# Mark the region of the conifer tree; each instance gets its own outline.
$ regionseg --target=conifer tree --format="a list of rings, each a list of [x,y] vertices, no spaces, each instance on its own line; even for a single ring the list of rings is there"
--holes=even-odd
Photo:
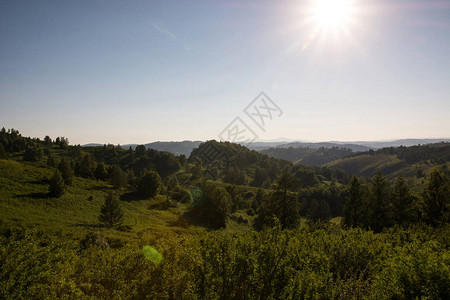
[[[369,215],[369,225],[375,232],[379,232],[385,227],[390,225],[391,221],[389,217],[389,187],[388,182],[381,172],[377,172],[372,181],[371,186],[370,208]]]
[[[123,221],[123,217],[124,213],[120,206],[120,202],[117,196],[111,193],[110,193],[105,197],[105,201],[101,209],[101,211],[98,219],[102,223],[107,227],[112,228],[110,227],[120,226]]]
[[[344,225],[351,227],[355,227],[361,224],[361,219],[363,216],[363,189],[357,177],[353,177],[350,187],[349,194],[344,207]]]
[[[427,189],[423,192],[422,199],[422,205],[421,209],[423,218],[426,223],[433,226],[437,226],[444,222],[449,221],[450,205],[450,192],[449,181],[447,177],[442,171],[436,169],[431,172],[429,181]]]
[[[413,199],[406,184],[403,176],[401,176],[396,179],[391,195],[392,213],[392,219],[396,224],[400,224],[409,222],[412,218],[412,201]]]
[[[100,162],[97,166],[95,171],[94,174],[95,178],[99,180],[106,180],[108,176],[107,168],[103,162]]]

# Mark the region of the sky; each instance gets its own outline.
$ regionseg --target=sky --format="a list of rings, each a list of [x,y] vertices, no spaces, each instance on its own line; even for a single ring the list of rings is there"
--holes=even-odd
[[[450,138],[450,1],[370,0],[338,0],[352,9],[341,19],[335,17],[340,7],[331,9],[325,19],[318,19],[316,0],[204,1],[135,1],[99,0],[53,1],[0,0],[0,127],[19,129],[23,136],[41,137],[67,136],[71,144],[102,143],[122,144],[161,141],[218,139],[231,129],[251,133],[258,140],[286,139],[308,141],[333,141],[389,140],[404,138]],[[263,91],[266,99],[257,98]]]

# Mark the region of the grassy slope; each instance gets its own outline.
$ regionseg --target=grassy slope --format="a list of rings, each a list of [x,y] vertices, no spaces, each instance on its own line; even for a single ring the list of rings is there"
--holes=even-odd
[[[143,200],[121,201],[125,214],[124,224],[132,228],[126,231],[108,230],[100,227],[97,218],[106,193],[113,188],[105,182],[75,177],[72,186],[68,187],[67,193],[60,198],[48,198],[48,181],[52,174],[51,170],[34,164],[9,160],[0,160],[0,218],[3,222],[20,226],[33,227],[57,232],[60,231],[76,238],[80,238],[90,231],[103,231],[107,236],[121,239],[128,242],[137,241],[144,236],[148,237],[161,236],[169,234],[179,235],[188,233],[192,234],[205,231],[200,227],[189,225],[183,216],[187,209],[183,207],[164,210],[154,209],[148,207],[157,207],[158,202],[164,201],[163,195],[155,200]],[[94,200],[88,200],[91,195]]]
[[[378,171],[383,171],[381,172],[391,178],[401,175],[401,174],[407,177],[412,177],[416,176],[418,170],[421,169],[425,174],[429,172],[438,165],[428,161],[424,161],[414,164],[409,164],[393,155],[381,154],[372,155],[366,154],[368,155],[362,155],[336,160],[325,165],[328,167],[341,169],[353,174],[365,176],[373,176]]]

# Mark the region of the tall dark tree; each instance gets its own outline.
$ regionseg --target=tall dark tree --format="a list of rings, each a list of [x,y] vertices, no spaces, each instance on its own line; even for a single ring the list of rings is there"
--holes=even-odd
[[[395,224],[409,223],[412,219],[413,215],[412,206],[413,202],[413,198],[411,194],[403,176],[399,176],[396,180],[392,190],[391,196],[392,214],[392,219]]]
[[[45,136],[44,140],[44,144],[47,146],[51,146],[52,144],[52,140],[48,135],[46,136]]]
[[[65,186],[64,181],[59,170],[56,170],[53,175],[50,181],[49,192],[50,196],[55,197],[61,197],[65,192]]]
[[[136,156],[140,157],[141,156],[145,155],[146,151],[146,147],[143,145],[138,145],[135,150]]]
[[[99,180],[106,180],[108,177],[108,172],[106,167],[104,163],[102,162],[100,162],[97,166],[94,173],[95,178]]]
[[[69,142],[68,138],[63,137],[59,137],[56,142],[62,150],[63,149],[68,149],[69,143]]]
[[[363,200],[364,192],[362,187],[357,177],[353,177],[351,183],[349,191],[349,195],[346,201],[344,208],[344,225],[351,227],[355,227],[361,224],[361,220],[363,216],[364,206]]]
[[[105,201],[101,209],[101,211],[98,219],[102,223],[107,227],[112,228],[110,227],[120,226],[123,222],[123,218],[124,213],[120,206],[120,202],[118,197],[111,193],[110,193],[105,197]]]
[[[389,184],[385,177],[383,176],[381,172],[377,172],[372,181],[370,188],[370,200],[369,221],[369,225],[375,232],[379,232],[385,227],[391,224],[389,209],[390,204],[389,201]]]
[[[4,147],[2,143],[0,143],[0,159],[5,159],[7,156],[7,154]]]
[[[449,180],[445,174],[439,169],[436,169],[431,172],[429,181],[427,189],[423,192],[422,197],[422,206],[421,208],[423,220],[427,223],[433,226],[436,226],[446,222],[450,221],[449,217],[450,209],[450,193]]]
[[[327,202],[323,199],[317,200],[316,199],[312,199],[308,209],[308,218],[313,222],[323,221],[327,222],[330,218],[331,214],[330,207]]]
[[[138,180],[138,184],[137,188],[139,193],[146,197],[150,197],[152,198],[156,196],[159,192],[162,186],[161,179],[159,175],[156,171],[150,170],[145,170]]]
[[[299,205],[295,195],[290,192],[294,190],[298,187],[298,181],[291,173],[284,173],[275,181],[276,189],[261,205],[255,224],[256,229],[261,229],[263,225],[267,225],[271,226],[274,225],[274,216],[278,219],[283,228],[294,228],[298,225],[299,217]]]

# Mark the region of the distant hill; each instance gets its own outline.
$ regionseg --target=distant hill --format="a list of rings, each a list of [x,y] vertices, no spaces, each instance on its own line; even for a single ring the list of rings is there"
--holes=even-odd
[[[281,141],[274,141],[254,142],[250,144],[245,144],[246,147],[252,150],[260,151],[272,148],[305,148],[316,149],[325,148],[329,149],[338,147],[350,149],[354,152],[363,152],[372,149],[379,149],[387,147],[393,147],[421,145],[442,142],[450,142],[450,139],[400,139],[402,140],[386,141],[369,141],[347,142],[334,141],[330,142],[307,142],[297,141],[293,142]],[[152,149],[160,151],[166,151],[178,156],[182,154],[189,156],[194,148],[197,148],[203,141],[187,141],[171,141],[163,142],[159,141],[145,144],[144,146],[148,149]],[[130,147],[134,148],[139,144],[128,144],[120,146],[126,150]],[[91,143],[82,146],[87,147],[103,146],[103,144],[95,143]]]
[[[189,156],[194,148],[198,147],[202,142],[200,141],[177,141],[161,142],[159,141],[157,142],[148,143],[144,145],[147,149],[152,149],[160,151],[164,151],[169,152],[175,155],[184,155]],[[130,147],[134,150],[138,144],[126,144],[120,146],[124,149],[128,149]],[[94,143],[83,145],[83,147],[90,147],[103,146],[103,144]]]
[[[290,161],[296,164],[300,164],[308,166],[322,166],[322,165],[332,161],[352,155],[354,153],[351,149],[347,148],[336,147],[328,148],[296,148],[292,147],[286,148],[280,148],[271,148],[260,151],[261,153],[266,154],[273,157]]]
[[[175,155],[180,155],[182,154],[187,156],[188,158],[191,153],[193,149],[199,146],[202,142],[200,141],[182,141],[180,142],[154,142],[146,144],[144,145],[148,149],[152,149],[160,151],[166,151],[171,153]]]
[[[403,139],[388,141],[359,141],[345,142],[341,141],[319,142],[306,142],[300,141],[286,142],[279,141],[259,142],[255,142],[246,146],[250,149],[259,151],[271,148],[310,148],[314,149],[323,148],[329,148],[338,147],[351,149],[355,152],[362,152],[371,149],[379,149],[387,147],[393,147],[406,146],[406,147],[418,145],[430,144],[442,142],[450,142],[450,139],[446,138],[439,138],[437,139]]]
[[[365,146],[371,148],[375,148],[379,149],[389,147],[398,147],[403,146],[407,147],[419,145],[431,144],[443,142],[450,142],[450,139],[446,138],[440,138],[438,139],[402,139],[390,141],[356,141],[350,143]],[[342,142],[337,141],[331,143],[336,143],[344,146]]]
[[[445,168],[450,167],[450,143],[437,143],[418,146],[404,147],[405,146],[384,148],[375,151],[371,151],[362,153],[357,153],[350,157],[340,159],[324,164],[328,167],[340,169],[354,175],[373,176],[376,172],[380,171],[385,175],[389,177],[394,177],[400,175],[421,177],[431,169],[437,166],[440,166]]]
[[[358,144],[342,143],[322,142],[314,143],[296,142],[292,142],[290,143],[277,145],[277,148],[309,148],[313,149],[326,148],[345,148],[350,149],[355,152],[361,152],[370,150],[372,148]]]

